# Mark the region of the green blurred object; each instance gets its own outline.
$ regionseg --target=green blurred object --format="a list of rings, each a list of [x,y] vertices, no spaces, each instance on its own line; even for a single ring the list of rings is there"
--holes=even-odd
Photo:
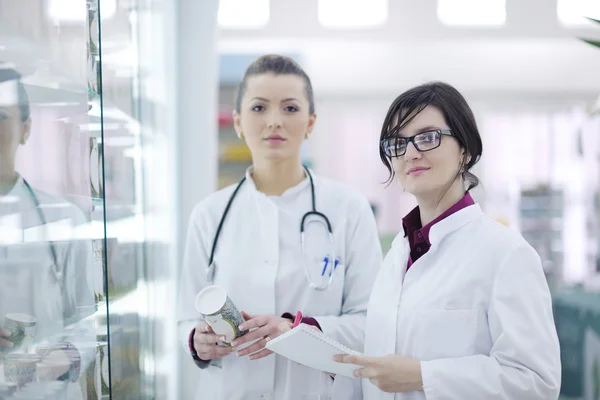
[[[596,115],[600,115],[600,97],[599,97],[595,104],[591,106],[591,109],[589,110],[589,114],[593,116]],[[600,39],[592,39],[579,37],[579,39],[588,44],[592,46],[600,49]],[[600,20],[588,17],[584,17],[593,23],[600,25]]]
[[[394,234],[382,234],[384,235],[380,235],[380,241],[382,249],[383,255],[385,256],[390,249],[393,241],[396,235]]]
[[[600,360],[600,293],[580,288],[571,288],[553,292],[553,312],[560,345],[562,375],[561,396],[568,399],[587,400],[598,400],[600,378],[598,368]]]
[[[595,39],[591,39],[583,38],[580,37],[579,39],[595,47],[600,48],[600,40]],[[600,25],[600,20],[588,17],[584,17],[587,19],[592,22]]]
[[[598,359],[594,360],[593,372],[594,384],[594,398],[595,400],[600,399],[600,373],[598,365]]]

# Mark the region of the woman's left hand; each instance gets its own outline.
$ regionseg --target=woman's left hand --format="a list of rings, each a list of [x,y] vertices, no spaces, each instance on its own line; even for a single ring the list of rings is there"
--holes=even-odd
[[[240,326],[240,330],[253,330],[242,337],[236,339],[232,342],[232,346],[237,347],[246,343],[261,339],[252,345],[244,349],[237,352],[237,355],[241,357],[251,354],[249,358],[253,360],[261,359],[273,353],[265,348],[268,339],[270,340],[280,336],[284,331],[289,330],[293,324],[290,320],[280,317],[272,315],[260,316],[253,316],[246,313],[242,312],[243,317],[247,320]]]
[[[354,376],[358,378],[367,378],[372,383],[384,392],[395,393],[417,391],[421,391],[423,383],[421,373],[421,366],[420,361],[397,355],[381,357],[375,357],[348,355],[336,355],[334,359],[337,362],[356,365],[364,367],[354,371]]]

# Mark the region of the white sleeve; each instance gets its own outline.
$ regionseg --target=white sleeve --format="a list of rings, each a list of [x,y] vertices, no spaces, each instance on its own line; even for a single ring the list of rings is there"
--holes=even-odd
[[[348,225],[345,260],[346,264],[341,316],[313,316],[317,321],[325,334],[353,349],[362,352],[364,347],[364,340],[367,308],[371,292],[378,270],[382,263],[382,251],[375,219],[372,209],[365,198],[361,198],[356,210],[357,217],[354,223]]]
[[[523,243],[507,254],[494,281],[488,313],[488,320],[493,346],[489,356],[480,355],[460,358],[431,360],[421,363],[424,389],[427,400],[443,399],[448,400],[476,399],[497,400],[527,399],[532,400],[552,400],[558,398],[561,380],[561,368],[559,344],[553,318],[550,294],[538,254],[529,246]]]
[[[189,221],[187,236],[183,260],[183,266],[180,279],[178,298],[177,317],[179,332],[179,337],[186,353],[189,353],[188,340],[190,333],[202,318],[202,317],[196,309],[194,304],[196,295],[207,285],[205,271],[208,265],[209,255],[203,240],[202,234],[207,231],[203,226],[204,220],[201,214],[203,210],[200,205],[194,208]]]

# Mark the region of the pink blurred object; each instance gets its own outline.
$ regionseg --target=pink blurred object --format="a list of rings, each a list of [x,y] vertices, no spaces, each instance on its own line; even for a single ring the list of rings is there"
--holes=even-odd
[[[28,142],[18,150],[16,162],[17,171],[35,188],[53,195],[63,197],[80,207],[85,212],[90,211],[92,207],[90,182],[89,143],[90,136],[88,131],[81,131],[78,125],[59,120],[60,112],[52,107],[39,107],[33,106],[31,110],[32,124],[32,131]],[[88,110],[82,110],[83,114]]]

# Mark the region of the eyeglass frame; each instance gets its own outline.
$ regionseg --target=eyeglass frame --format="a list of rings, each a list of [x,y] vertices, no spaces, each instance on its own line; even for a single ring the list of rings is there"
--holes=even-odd
[[[441,140],[442,136],[449,136],[454,137],[452,130],[448,129],[430,129],[418,133],[410,137],[392,136],[385,139],[381,140],[380,145],[385,155],[390,158],[396,158],[401,157],[405,155],[409,144],[412,143],[416,150],[420,152],[425,152],[437,149],[441,146]],[[414,141],[417,136],[432,132],[436,132],[439,136],[439,140],[438,145],[434,147],[426,150],[420,150],[417,146]],[[392,139],[404,139],[406,142],[406,146],[404,152],[400,154],[392,156],[387,153],[385,143]]]

